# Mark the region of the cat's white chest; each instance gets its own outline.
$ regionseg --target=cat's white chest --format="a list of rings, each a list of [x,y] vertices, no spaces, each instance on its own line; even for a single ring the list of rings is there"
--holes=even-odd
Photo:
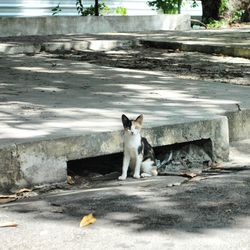
[[[138,133],[138,135],[131,136],[127,135],[124,135],[124,150],[128,153],[129,153],[130,156],[134,158],[137,154],[138,149],[141,145],[141,137]]]

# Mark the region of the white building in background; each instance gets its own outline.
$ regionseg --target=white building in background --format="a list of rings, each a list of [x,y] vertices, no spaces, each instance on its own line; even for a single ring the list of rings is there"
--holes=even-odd
[[[55,7],[59,4],[62,11],[57,15],[67,16],[78,15],[75,4],[76,0],[0,0],[0,16],[48,16],[52,15],[51,9]],[[154,15],[158,13],[150,8],[152,7],[148,7],[147,0],[104,0],[105,4],[111,9],[115,9],[117,7],[125,7],[127,11],[127,15]],[[185,14],[191,14],[192,16],[196,16],[201,15],[201,6],[200,2],[198,8],[191,8],[191,1],[187,0],[184,0],[184,3],[182,7],[181,12]],[[94,0],[82,0],[84,7],[87,7],[94,4]],[[103,1],[99,0],[100,4]]]

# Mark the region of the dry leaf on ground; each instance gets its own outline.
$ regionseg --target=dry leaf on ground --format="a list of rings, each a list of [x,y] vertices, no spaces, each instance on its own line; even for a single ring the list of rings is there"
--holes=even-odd
[[[72,176],[67,176],[67,182],[70,186],[71,185],[75,184],[75,182]]]
[[[6,223],[1,223],[0,225],[0,229],[2,227],[17,227],[17,224],[13,222],[4,222]]]
[[[197,174],[192,172],[183,172],[179,174],[184,177],[193,178],[197,176]]]
[[[17,197],[16,195],[0,195],[0,204],[2,204],[14,201],[18,198]]]
[[[80,223],[80,227],[82,227],[86,226],[90,224],[92,224],[96,222],[96,218],[94,217],[92,213],[90,213],[90,214],[83,217]]]
[[[21,189],[16,191],[15,193],[17,194],[21,194],[27,192],[32,192],[32,190],[27,188],[23,188]]]
[[[208,178],[206,177],[201,176],[197,176],[195,177],[190,179],[191,182],[200,181]]]

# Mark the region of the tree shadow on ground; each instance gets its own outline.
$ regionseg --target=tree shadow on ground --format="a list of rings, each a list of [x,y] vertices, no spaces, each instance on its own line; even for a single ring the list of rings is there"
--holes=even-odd
[[[1,122],[6,131],[0,135],[2,142],[12,139],[19,143],[25,138],[33,138],[42,139],[54,134],[77,134],[87,131],[102,131],[108,128],[121,128],[120,115],[124,113],[135,116],[142,112],[146,116],[145,124],[170,121],[173,117],[200,118],[207,115],[223,113],[231,104],[236,109],[235,103],[248,98],[248,94],[243,87],[226,87],[213,83],[208,84],[190,80],[182,80],[171,77],[164,73],[148,71],[103,67],[86,63],[39,56],[32,57],[20,56],[0,58],[3,63],[0,68],[2,81],[0,86],[1,90],[0,96]],[[227,96],[224,91],[228,91]],[[232,96],[237,96],[237,100]]]
[[[63,211],[60,215],[60,220],[67,220],[70,218],[77,224],[84,214],[94,213],[100,224],[122,227],[126,228],[127,230],[139,232],[154,231],[165,233],[175,230],[197,233],[204,233],[209,229],[214,229],[231,228],[244,226],[239,223],[240,219],[249,217],[250,197],[250,179],[249,172],[240,172],[236,174],[215,176],[202,181],[194,182],[189,182],[183,185],[169,188],[163,180],[149,184],[138,181],[134,182],[129,182],[122,185],[117,184],[110,186],[107,182],[107,186],[103,188],[94,188],[82,190],[66,191],[55,193],[49,193],[37,198],[9,205],[5,205],[9,212],[18,213],[30,213],[30,216],[40,220],[58,220],[58,214],[53,213],[53,209],[60,207]],[[43,202],[42,207],[41,205],[41,199]]]

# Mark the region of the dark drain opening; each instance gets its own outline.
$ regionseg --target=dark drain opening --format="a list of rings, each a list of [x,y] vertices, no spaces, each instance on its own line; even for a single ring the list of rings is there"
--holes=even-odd
[[[209,139],[200,139],[202,140],[197,140],[189,142],[182,143],[178,143],[169,145],[155,147],[154,150],[157,159],[161,161],[163,161],[166,156],[166,154],[169,154],[169,152],[173,152],[173,157],[186,157],[192,153],[193,157],[201,158],[203,154],[207,154],[208,157],[212,159],[213,158],[212,149],[212,141]]]
[[[76,160],[72,160],[67,162],[67,174],[74,177],[75,176],[80,176],[92,178],[103,176],[107,175],[111,173],[117,173],[115,174],[118,178],[119,173],[121,170],[123,155],[123,153],[114,153],[116,154],[112,154],[94,157],[87,158]]]
[[[68,161],[67,164],[67,174],[73,177],[80,176],[94,180],[114,179],[120,175],[122,168],[123,152],[118,153],[100,156]],[[161,161],[168,155],[172,152],[172,159],[176,161],[181,160],[187,159],[189,163],[198,165],[202,165],[202,162],[212,159],[212,143],[210,139],[203,139],[200,140],[184,143],[173,144],[164,146],[154,147],[154,151],[157,159]]]

